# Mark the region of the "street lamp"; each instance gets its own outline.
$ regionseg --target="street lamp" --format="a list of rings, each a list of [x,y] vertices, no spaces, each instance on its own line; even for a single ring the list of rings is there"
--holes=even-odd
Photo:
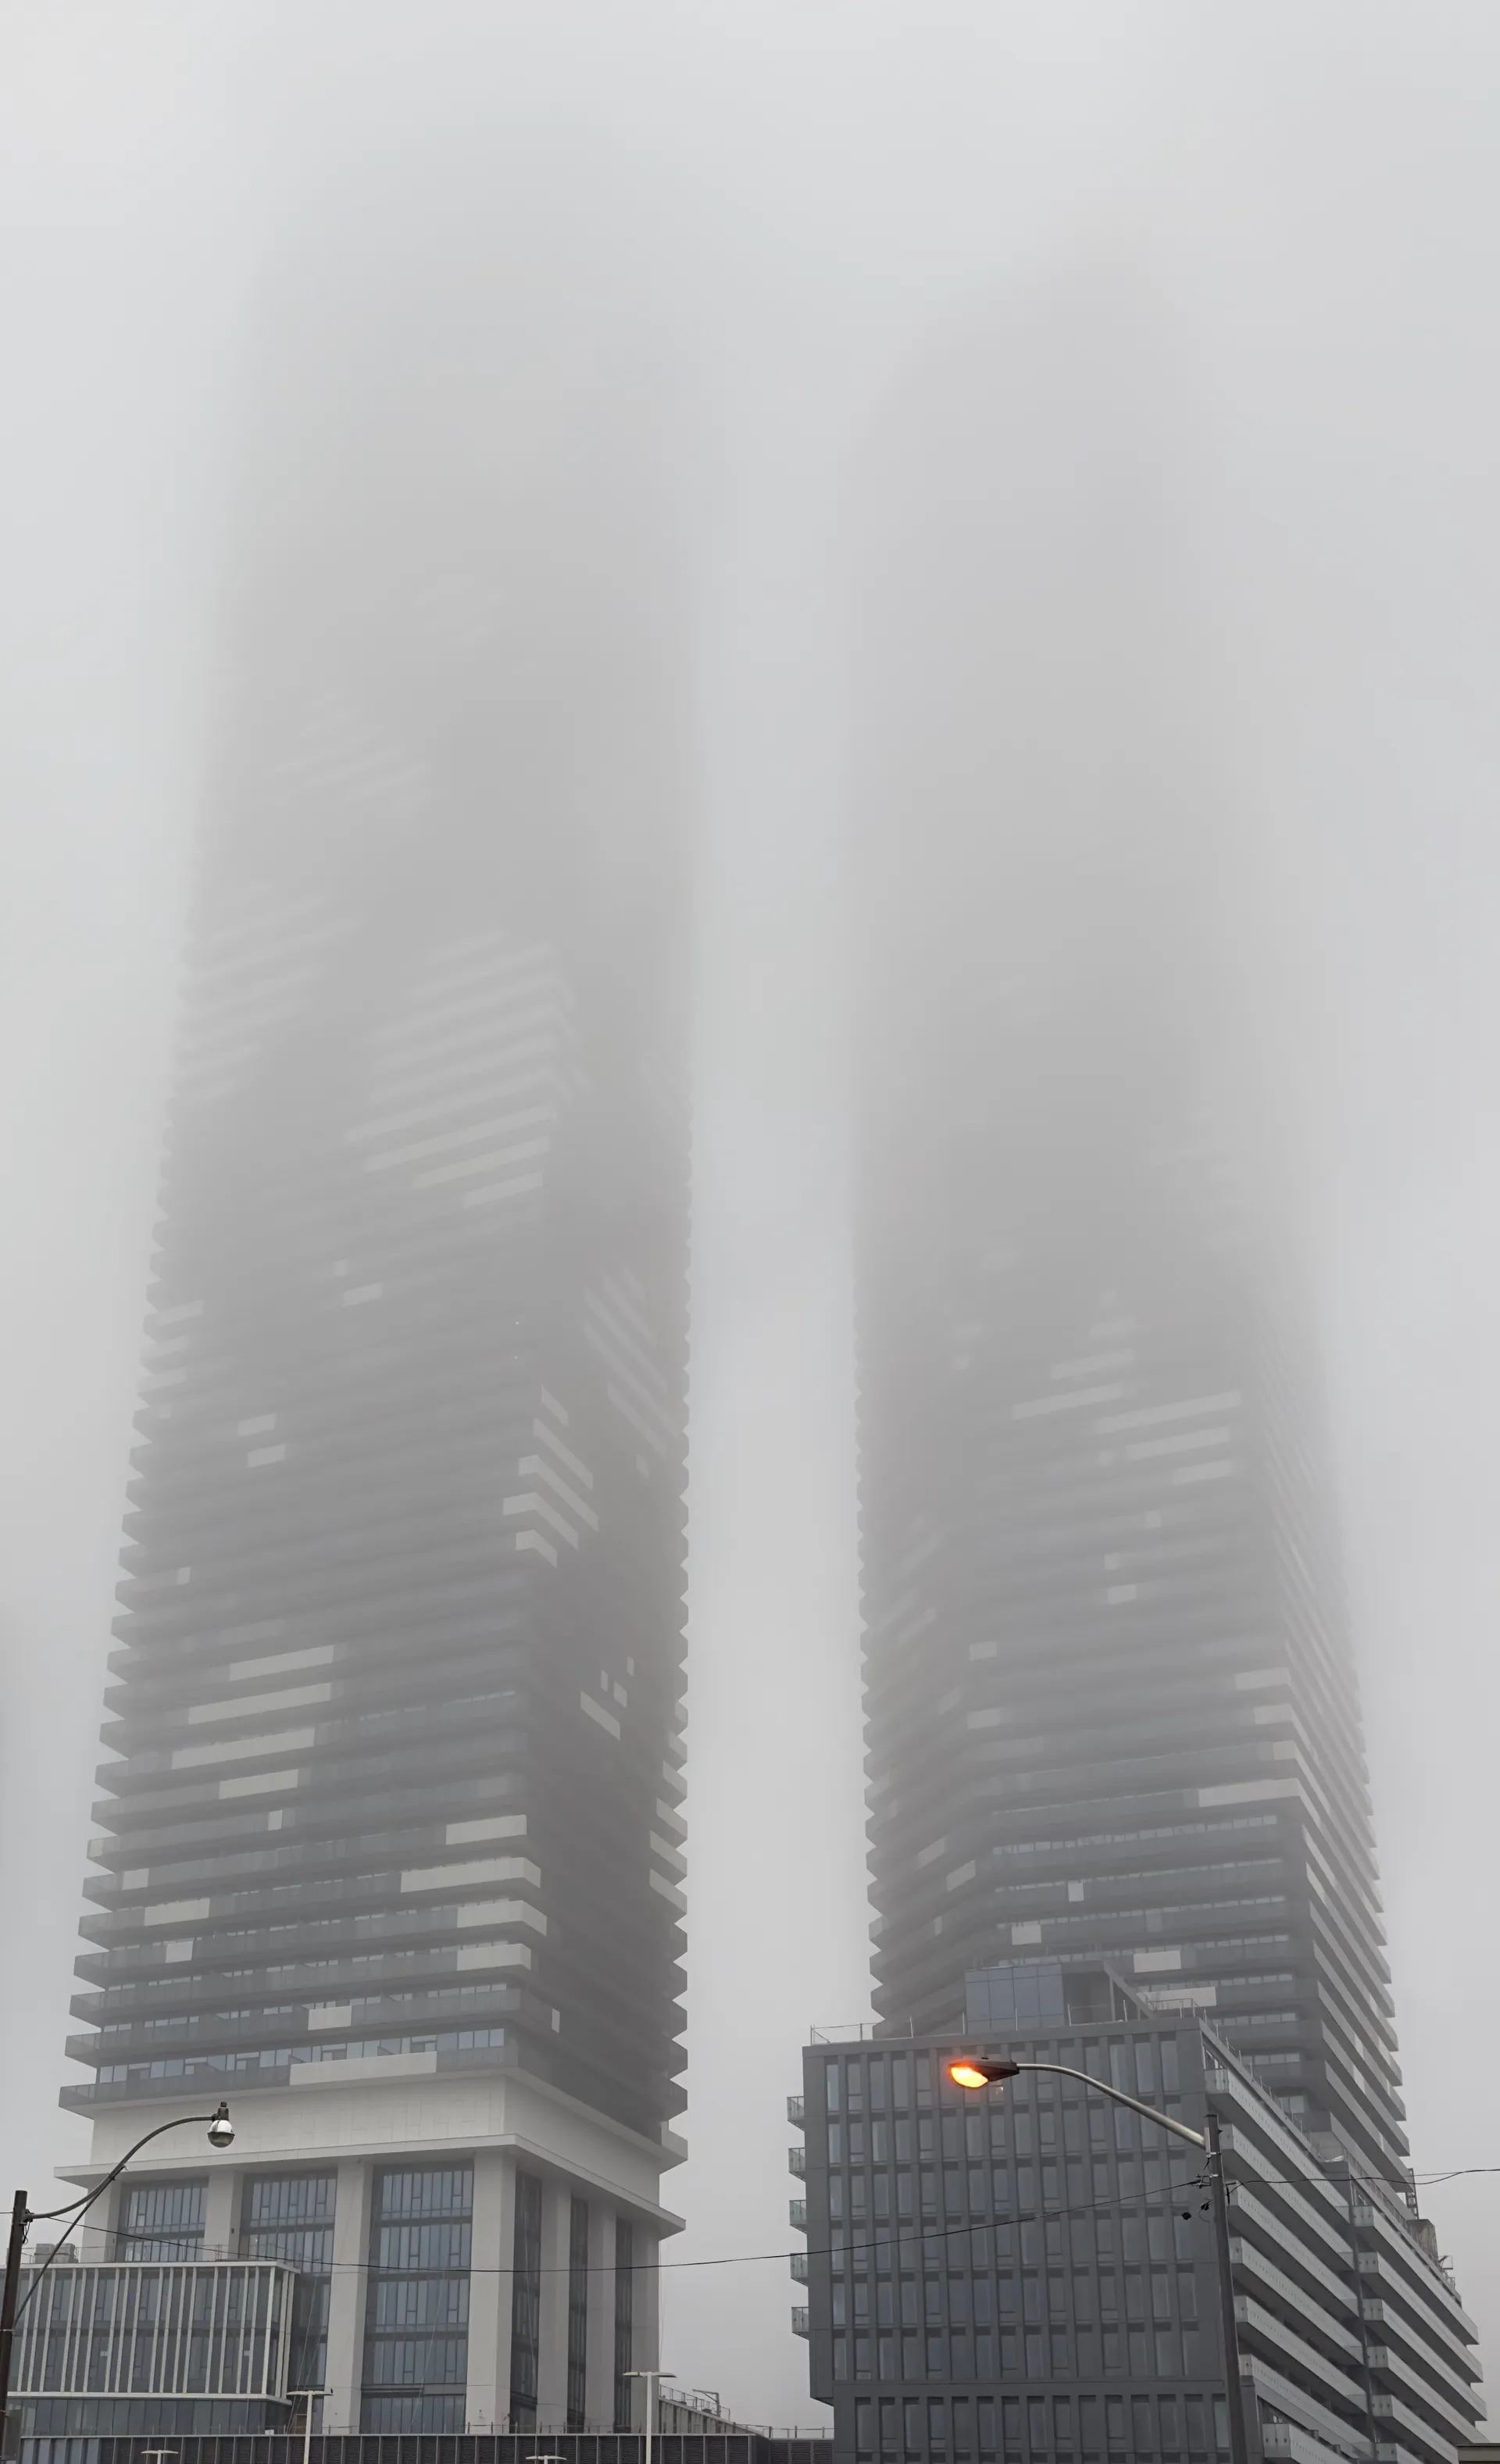
[[[1248,2464],[1249,2450],[1239,2362],[1238,2333],[1232,2283],[1227,2193],[1221,2155],[1219,2119],[1211,2106],[1206,2107],[1204,2128],[1201,2132],[1084,2072],[1060,2064],[965,2055],[953,2057],[946,2066],[949,2079],[961,2089],[975,2091],[1004,2083],[1024,2073],[1047,2073],[1071,2079],[1133,2111],[1204,2152],[1213,2212],[1226,2384],[1231,2464]]]
[[[647,2396],[644,2464],[651,2464],[652,2451],[653,2424],[659,2385],[662,2380],[673,2380],[675,2375],[659,2367],[630,2370],[624,2374],[630,2379],[638,2379],[647,2383]]]
[[[177,2117],[145,2133],[82,2200],[52,2211],[30,2211],[24,2189],[14,2193],[0,2313],[0,2455],[3,2452],[9,2418],[9,2395],[15,2323],[63,2246],[66,2236],[122,2172],[140,2149],[165,2131],[194,2123],[205,2123],[210,2145],[219,2151],[232,2145],[234,2133],[227,2102],[222,2101],[211,2116]],[[58,2239],[35,2274],[23,2300],[17,2299],[25,2238],[32,2223],[67,2218]]]
[[[310,2464],[314,2404],[316,2400],[325,2400],[331,2391],[327,2387],[298,2390],[304,2397],[302,2464]]]

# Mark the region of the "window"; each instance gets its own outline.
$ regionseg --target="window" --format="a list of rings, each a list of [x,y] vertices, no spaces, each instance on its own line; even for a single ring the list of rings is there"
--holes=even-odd
[[[509,2415],[513,2426],[529,2428],[535,2425],[539,2372],[542,2190],[540,2179],[518,2171],[516,2177],[513,2249],[511,2359]]]
[[[240,2252],[249,2258],[278,2260],[298,2270],[293,2300],[288,2383],[291,2389],[324,2389],[328,2312],[332,2276],[336,2177],[333,2173],[254,2177],[246,2183]]]
[[[373,2186],[369,2290],[367,2295],[361,2427],[370,2432],[451,2432],[464,2428],[473,2200],[473,2168],[468,2167],[382,2169]]]
[[[575,2197],[570,2201],[566,2419],[567,2430],[581,2431],[585,2427],[589,2218],[587,2202]]]
[[[122,2260],[154,2262],[193,2261],[204,2257],[204,2212],[207,2184],[205,2178],[192,2181],[131,2186],[126,2192],[124,2220],[119,2255]]]
[[[615,2430],[628,2431],[631,2427],[633,2384],[629,2375],[633,2365],[633,2279],[634,2243],[633,2227],[626,2220],[617,2218],[615,2229],[614,2408]]]

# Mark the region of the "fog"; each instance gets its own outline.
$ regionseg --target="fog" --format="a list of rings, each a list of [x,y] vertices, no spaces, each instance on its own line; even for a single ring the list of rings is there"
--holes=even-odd
[[[346,252],[474,181],[476,280],[495,242],[524,265],[538,184],[554,201],[535,259],[598,290],[600,322],[649,330],[671,407],[691,615],[676,651],[698,834],[691,1478],[689,2162],[664,2185],[690,2229],[665,2255],[663,2362],[752,2420],[811,2418],[784,2262],[694,2267],[788,2248],[783,2108],[807,2026],[868,2013],[848,1213],[847,998],[863,822],[851,664],[892,409],[970,333],[1014,339],[1049,300],[1128,297],[1170,463],[1190,651],[1152,692],[1189,700],[1195,795],[1222,805],[1235,963],[1296,1157],[1330,1386],[1412,2142],[1418,2175],[1500,2166],[1489,1807],[1500,1580],[1496,1153],[1495,782],[1500,29],[1489,8],[918,6],[658,8],[86,7],[56,1],[0,13],[0,250],[8,352],[0,412],[0,1122],[9,1167],[0,1296],[10,1402],[0,1438],[5,2039],[0,2054],[0,2185],[41,2189],[85,2131],[57,2106],[191,834],[213,756],[225,592],[252,504],[245,454],[292,266],[334,227]],[[1426,2194],[1493,2365],[1500,2356],[1500,2168]]]

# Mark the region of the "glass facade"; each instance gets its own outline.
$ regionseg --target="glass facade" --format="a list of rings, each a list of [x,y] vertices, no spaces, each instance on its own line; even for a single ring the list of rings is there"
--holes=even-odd
[[[589,2266],[589,2211],[587,2202],[576,2196],[570,2199],[569,2223],[566,2427],[582,2431],[585,2426]]]
[[[617,2431],[629,2431],[632,2423],[634,2383],[629,2375],[634,2366],[634,2228],[625,2219],[615,2221],[614,2332],[614,2426]]]
[[[113,2255],[122,2260],[163,2262],[194,2260],[205,2255],[217,2258],[226,2253],[204,2253],[206,2183],[204,2179],[126,2186],[118,2249]]]
[[[1133,2114],[1090,2098],[1083,2081],[1023,2078],[993,2098],[968,2100],[947,2080],[941,2051],[916,2046],[806,2055],[804,2101],[811,2242],[807,2264],[814,2392],[834,2403],[836,2432],[860,2460],[894,2453],[934,2464],[1105,2455],[1131,2382],[1151,2382],[1150,2407],[1131,2421],[1132,2456],[1213,2464],[1225,2442],[1213,2411],[1220,2360],[1213,2315],[1211,2221],[1184,2187],[1196,2160]],[[1007,2044],[1017,2057],[1059,2060],[1182,2115],[1182,2060],[1176,2025],[1125,2030]],[[993,1979],[993,2001],[1054,2022],[1064,2018],[1059,1975],[1029,1972]]]
[[[19,2391],[43,2397],[278,2398],[284,2390],[287,2365],[286,2330],[293,2278],[281,2266],[143,2264],[56,2265],[39,2280],[18,2321],[14,2381]]]
[[[512,2290],[510,2414],[512,2427],[532,2427],[536,2421],[540,2353],[542,2186],[538,2178],[519,2171],[516,2175]]]
[[[368,2431],[454,2431],[465,2427],[473,2196],[473,2167],[391,2168],[377,2172],[373,2187],[370,2263],[367,2286],[361,2424]]]
[[[280,2260],[297,2271],[287,2384],[291,2389],[323,2389],[326,2376],[328,2309],[332,2277],[336,2176],[330,2172],[252,2178],[245,2186],[240,2248],[245,2256]]]

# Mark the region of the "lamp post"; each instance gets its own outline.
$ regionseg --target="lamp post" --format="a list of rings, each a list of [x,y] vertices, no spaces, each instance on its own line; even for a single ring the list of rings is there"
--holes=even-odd
[[[1075,2079],[1204,2152],[1213,2213],[1225,2374],[1231,2464],[1249,2464],[1249,2448],[1239,2363],[1238,2334],[1232,2283],[1227,2192],[1221,2157],[1219,2120],[1211,2106],[1206,2109],[1204,2129],[1201,2132],[1084,2072],[1060,2064],[960,2055],[946,2064],[949,2078],[964,2090],[980,2090],[1026,2073],[1047,2073]]]
[[[326,2399],[331,2391],[326,2387],[300,2389],[304,2397],[304,2412],[302,2464],[310,2464],[313,2417],[313,2408],[316,2400]]]
[[[673,2380],[675,2374],[657,2367],[630,2370],[625,2374],[628,2378],[642,2380],[647,2384],[647,2398],[644,2458],[644,2464],[651,2464],[654,2417],[659,2384],[663,2379]]]
[[[145,2133],[82,2200],[51,2211],[30,2211],[25,2190],[17,2190],[13,2199],[3,2292],[0,2301],[0,2456],[3,2456],[9,2423],[9,2396],[15,2324],[70,2233],[145,2145],[166,2131],[193,2123],[205,2123],[210,2145],[221,2150],[232,2145],[234,2133],[227,2103],[222,2101],[211,2116],[178,2117]],[[65,2218],[61,2234],[31,2283],[24,2299],[19,2299],[19,2283],[26,2234],[32,2223]]]

